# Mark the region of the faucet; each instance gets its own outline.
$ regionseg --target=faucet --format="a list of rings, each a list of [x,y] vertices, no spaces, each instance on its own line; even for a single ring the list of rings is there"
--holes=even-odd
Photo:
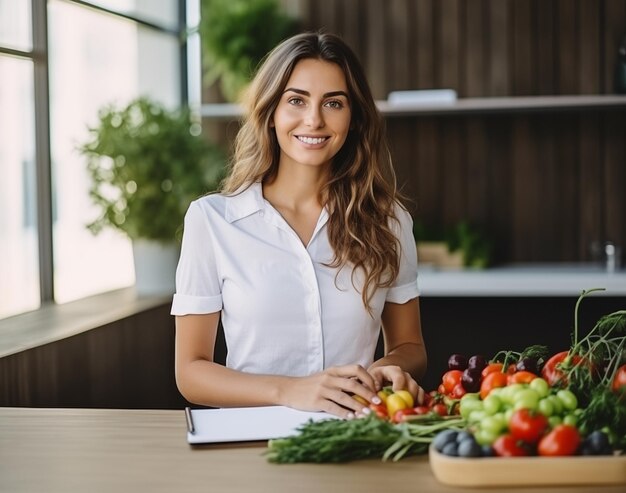
[[[613,273],[620,268],[620,248],[616,246],[613,242],[606,242],[605,244],[606,268],[608,273]]]

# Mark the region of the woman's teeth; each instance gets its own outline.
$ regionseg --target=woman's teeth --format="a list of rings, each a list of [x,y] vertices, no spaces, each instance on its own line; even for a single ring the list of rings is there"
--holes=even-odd
[[[327,137],[322,137],[318,138],[308,137],[299,136],[296,138],[302,142],[308,144],[319,144],[325,141]]]

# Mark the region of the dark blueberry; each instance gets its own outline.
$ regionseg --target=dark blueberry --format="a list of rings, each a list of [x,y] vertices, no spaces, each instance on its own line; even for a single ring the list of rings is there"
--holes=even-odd
[[[462,387],[468,392],[478,392],[480,388],[481,382],[481,370],[477,368],[468,368],[463,371],[461,379]]]
[[[469,439],[473,440],[474,439],[472,434],[467,431],[463,430],[458,432],[456,438],[456,442],[460,444],[461,442]]]
[[[458,433],[456,430],[444,430],[436,435],[433,441],[433,445],[436,450],[442,453],[444,448],[448,443],[456,442],[456,438]]]
[[[612,448],[609,439],[608,435],[602,431],[596,430],[590,434],[586,437],[583,443],[583,448],[589,448],[591,452],[591,455],[604,455],[612,453]]]
[[[491,457],[495,456],[495,452],[491,445],[484,445],[481,447],[482,455],[482,456],[487,457]]]
[[[481,370],[486,366],[486,360],[484,356],[482,355],[474,355],[469,358],[468,363],[468,368],[475,368]]]
[[[527,371],[535,374],[539,374],[538,373],[537,359],[526,357],[519,360],[516,365],[516,371]]]
[[[459,455],[458,450],[459,445],[455,442],[448,442],[443,448],[441,452],[443,454],[449,456],[457,456]]]
[[[458,445],[458,455],[461,457],[480,457],[482,454],[481,448],[473,438],[471,437],[467,439],[462,441]]]
[[[448,360],[448,366],[449,370],[464,370],[467,366],[467,359],[464,355],[460,354],[452,354]]]

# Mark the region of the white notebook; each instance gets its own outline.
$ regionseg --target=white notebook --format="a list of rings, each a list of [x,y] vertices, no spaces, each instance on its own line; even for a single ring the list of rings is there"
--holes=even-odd
[[[299,427],[311,420],[338,419],[334,416],[323,412],[311,412],[301,411],[282,406],[266,406],[260,407],[206,409],[191,409],[187,414],[188,428],[187,439],[190,444],[215,443],[247,441],[258,441],[284,437],[296,434]]]

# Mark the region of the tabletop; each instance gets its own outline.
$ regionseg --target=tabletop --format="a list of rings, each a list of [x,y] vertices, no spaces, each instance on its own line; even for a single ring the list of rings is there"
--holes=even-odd
[[[0,408],[0,491],[13,493],[30,492],[64,493],[81,492],[190,492],[201,491],[273,493],[285,491],[301,493],[390,492],[447,493],[477,491],[467,488],[450,487],[438,483],[432,473],[426,456],[408,457],[396,463],[368,460],[342,464],[308,464],[280,465],[269,463],[264,455],[266,442],[192,447],[187,443],[184,411],[168,410],[39,409],[25,408]],[[607,493],[624,493],[624,485],[602,487],[594,486],[538,488],[514,488],[516,493],[544,492]]]

